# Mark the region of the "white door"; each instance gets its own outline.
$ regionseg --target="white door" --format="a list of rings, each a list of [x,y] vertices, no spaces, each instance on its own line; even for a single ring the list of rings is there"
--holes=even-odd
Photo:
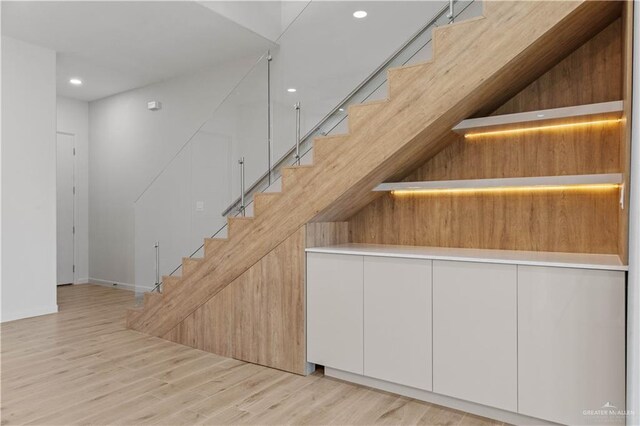
[[[73,283],[74,279],[74,200],[75,196],[74,191],[74,135],[59,133],[57,135],[57,285]]]

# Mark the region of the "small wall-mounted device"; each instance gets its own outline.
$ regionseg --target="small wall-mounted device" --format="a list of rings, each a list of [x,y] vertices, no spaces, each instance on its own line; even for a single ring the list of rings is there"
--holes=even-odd
[[[147,108],[152,111],[157,111],[161,109],[162,107],[162,106],[161,102],[157,101],[149,101],[147,104]]]

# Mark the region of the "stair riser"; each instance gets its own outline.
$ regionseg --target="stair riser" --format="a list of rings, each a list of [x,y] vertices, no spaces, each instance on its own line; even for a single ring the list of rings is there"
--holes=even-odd
[[[182,277],[185,277],[189,275],[199,267],[202,261],[198,260],[185,258],[184,260],[183,258],[182,269]]]
[[[179,291],[180,285],[179,281],[172,281],[167,283],[163,283],[162,293],[167,297],[168,297],[172,296],[175,292]]]
[[[342,135],[330,137],[318,138],[314,140],[313,149],[314,160],[314,164],[319,164],[325,160],[336,148],[343,144],[348,143],[348,135]]]
[[[210,256],[214,254],[216,251],[221,249],[227,241],[227,239],[213,238],[205,239],[204,256],[205,259]]]
[[[148,292],[144,294],[144,308],[145,310],[150,309],[152,309],[162,303],[163,296],[161,293],[153,292]]]
[[[246,218],[228,218],[229,230],[229,237],[233,239],[233,235],[239,234],[246,228],[251,226],[252,219]]]
[[[181,279],[176,276],[163,276],[162,281],[162,293],[166,296],[173,290],[179,287],[180,280]]]
[[[312,172],[311,168],[307,166],[301,166],[303,167],[286,168],[282,170],[282,191],[285,192],[291,189],[291,188],[295,188],[297,184],[307,176],[309,172]]]
[[[254,217],[258,216],[262,213],[268,210],[270,205],[277,201],[280,195],[279,193],[261,193],[254,195],[253,203],[254,205]]]
[[[348,126],[350,135],[351,134],[364,130],[371,130],[371,123],[376,121],[372,121],[372,116],[385,108],[389,101],[387,99],[382,101],[374,101],[350,106],[348,110],[349,116]]]

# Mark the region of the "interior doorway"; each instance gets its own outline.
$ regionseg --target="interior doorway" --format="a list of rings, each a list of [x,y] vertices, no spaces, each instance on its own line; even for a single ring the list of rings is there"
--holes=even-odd
[[[57,176],[56,180],[57,216],[57,285],[73,284],[75,272],[75,159],[75,135],[67,133],[57,132]]]

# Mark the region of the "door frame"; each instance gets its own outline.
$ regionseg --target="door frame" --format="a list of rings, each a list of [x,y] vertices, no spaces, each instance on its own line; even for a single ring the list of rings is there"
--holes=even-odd
[[[73,224],[72,245],[72,256],[73,260],[72,271],[72,285],[76,285],[76,273],[75,269],[77,262],[77,252],[76,248],[77,244],[76,237],[77,233],[75,231],[77,214],[76,210],[77,206],[77,192],[76,177],[77,173],[76,166],[77,168],[76,159],[76,135],[75,133],[60,131],[56,131],[56,150],[58,141],[57,136],[62,135],[69,136],[73,138],[72,146],[73,150],[72,161],[72,184],[73,188],[72,203],[72,218]],[[57,169],[58,159],[56,154],[56,180],[57,178]],[[56,276],[56,287],[66,284],[59,284]],[[57,184],[56,186],[56,202],[57,200]],[[57,214],[57,201],[56,203],[56,216]]]

